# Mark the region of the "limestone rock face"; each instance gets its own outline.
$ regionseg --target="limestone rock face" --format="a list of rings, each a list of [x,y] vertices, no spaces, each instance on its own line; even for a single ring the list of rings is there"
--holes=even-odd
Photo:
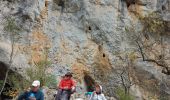
[[[131,44],[132,41],[127,37],[135,35],[127,34],[126,29],[128,27],[134,27],[135,30],[140,30],[144,26],[138,16],[146,16],[151,13],[156,12],[160,15],[162,20],[169,24],[170,17],[170,0],[63,0],[65,1],[59,0],[0,0],[0,5],[1,9],[0,14],[0,61],[9,64],[9,57],[11,50],[10,38],[4,28],[7,21],[7,17],[13,17],[16,23],[22,30],[19,34],[19,39],[15,44],[15,49],[16,57],[15,55],[12,68],[19,72],[23,71],[28,67],[30,63],[41,61],[44,56],[44,52],[48,47],[50,60],[52,63],[52,67],[48,70],[52,73],[57,76],[58,79],[68,71],[72,71],[74,73],[74,77],[78,83],[78,91],[85,91],[86,87],[84,85],[84,78],[88,76],[91,80],[101,84],[106,95],[111,96],[115,95],[115,88],[121,84],[120,79],[117,74],[117,69],[120,70],[124,65],[124,61],[122,62],[123,57],[134,52],[137,52],[137,47]],[[131,76],[136,86],[132,86],[131,92],[138,91],[135,96],[137,100],[147,99],[151,96],[158,95],[163,91],[168,97],[170,94],[170,84],[168,80],[170,78],[168,75],[161,73],[163,68],[151,62],[145,62],[141,60],[141,55],[139,53],[135,53],[135,59],[133,64]],[[167,56],[167,62],[170,67],[169,61],[170,53],[169,42],[169,25],[167,23],[166,33],[163,38],[165,43],[165,49]],[[156,35],[151,35],[151,39],[148,43],[152,42],[152,40]],[[160,87],[165,83],[168,84],[164,88]],[[159,48],[159,44],[155,44],[155,48]],[[154,94],[151,90],[155,88]],[[150,58],[153,54],[149,53]]]

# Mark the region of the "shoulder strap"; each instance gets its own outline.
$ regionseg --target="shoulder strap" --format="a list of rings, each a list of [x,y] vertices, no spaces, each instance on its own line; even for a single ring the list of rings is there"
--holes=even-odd
[[[95,93],[93,92],[91,95],[90,99],[88,100],[92,100],[94,96]]]

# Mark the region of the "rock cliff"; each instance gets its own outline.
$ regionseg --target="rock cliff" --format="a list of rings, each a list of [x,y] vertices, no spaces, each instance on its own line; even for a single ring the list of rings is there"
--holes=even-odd
[[[134,83],[132,87],[130,87],[130,92],[134,95],[136,100],[140,100],[154,98],[159,98],[163,97],[170,98],[170,52],[170,0],[0,0],[0,7],[0,62],[7,65],[0,66],[1,69],[8,66],[11,49],[11,38],[4,28],[9,18],[13,18],[16,24],[21,30],[17,34],[18,40],[15,42],[13,63],[11,69],[21,74],[25,77],[24,73],[26,68],[30,67],[30,64],[43,60],[46,49],[49,49],[48,57],[52,64],[48,70],[55,75],[59,79],[65,72],[69,71],[73,72],[75,78],[78,83],[78,92],[85,91],[84,81],[92,81],[92,85],[96,82],[102,85],[106,95],[111,96],[115,96],[115,91],[116,87],[122,84],[121,77],[122,71],[126,70],[124,77],[131,80],[125,80],[125,81]]]

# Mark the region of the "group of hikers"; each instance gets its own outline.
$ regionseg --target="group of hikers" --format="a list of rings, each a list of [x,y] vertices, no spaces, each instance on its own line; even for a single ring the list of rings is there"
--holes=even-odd
[[[72,78],[72,73],[69,72],[65,74],[62,78],[58,86],[58,90],[56,94],[54,95],[55,99],[56,100],[70,100],[71,95],[76,92],[76,84],[74,80]],[[34,81],[33,82],[31,86],[31,90],[27,91],[26,91],[18,97],[18,100],[44,100],[44,93],[41,91],[40,86],[40,81],[36,80]],[[102,92],[102,86],[97,84],[96,83],[95,88],[93,92],[87,92],[85,95],[87,96],[88,100],[106,100],[106,99],[103,93]]]

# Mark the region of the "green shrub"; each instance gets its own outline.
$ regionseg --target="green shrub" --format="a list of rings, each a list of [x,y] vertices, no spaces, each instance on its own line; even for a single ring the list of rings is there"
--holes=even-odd
[[[16,97],[19,93],[20,92],[24,90],[24,88],[28,88],[30,84],[29,85],[29,81],[25,80],[21,75],[15,72],[10,70],[6,83],[7,85],[8,86],[4,88],[2,93],[4,93],[2,94],[8,96],[12,98]],[[0,82],[0,86],[2,84],[3,80],[1,80]]]
[[[46,71],[50,66],[51,63],[49,61],[45,60],[43,61],[41,61],[37,63],[33,66],[27,69],[26,72],[28,76],[30,79],[30,81],[39,80],[40,80],[41,84],[41,86],[53,86],[51,87],[56,86],[57,83],[56,76],[50,73],[47,73]]]
[[[125,94],[125,91],[121,88],[119,87],[118,89],[117,87],[116,94],[119,99],[120,100],[134,100],[133,96],[129,94]]]
[[[139,17],[140,20],[144,26],[143,28],[143,32],[145,33],[149,32],[150,33],[155,33],[159,35],[160,35],[165,33],[165,29],[167,25],[165,24],[167,24],[161,17],[161,16],[156,13],[152,13],[147,16],[143,17]]]
[[[56,76],[52,74],[51,74],[47,76],[47,79],[46,86],[55,88],[57,84]]]
[[[8,36],[9,34],[10,40],[14,42],[14,41],[17,42],[20,38],[20,34],[18,33],[22,31],[22,30],[16,23],[15,19],[11,17],[9,17],[5,18],[7,19],[3,29],[6,33],[7,31]]]
[[[3,88],[1,87],[3,84],[3,80],[0,80],[0,88]]]
[[[7,17],[6,18],[6,23],[3,24],[5,24],[3,29],[7,36],[11,42],[11,50],[12,48],[10,55],[10,59],[8,68],[6,72],[6,73],[8,77],[5,77],[4,80],[0,80],[0,89],[3,88],[3,89],[2,93],[7,96],[14,97],[17,95],[18,91],[22,89],[23,88],[22,86],[22,82],[27,82],[25,81],[20,80],[22,79],[21,75],[18,74],[11,70],[10,68],[13,61],[14,51],[15,42],[16,42],[20,39],[19,32],[23,30],[17,25],[17,24],[14,18],[10,16],[9,16]],[[3,85],[3,83],[5,83],[4,88],[2,87]],[[6,87],[7,83],[9,86],[10,87]]]

